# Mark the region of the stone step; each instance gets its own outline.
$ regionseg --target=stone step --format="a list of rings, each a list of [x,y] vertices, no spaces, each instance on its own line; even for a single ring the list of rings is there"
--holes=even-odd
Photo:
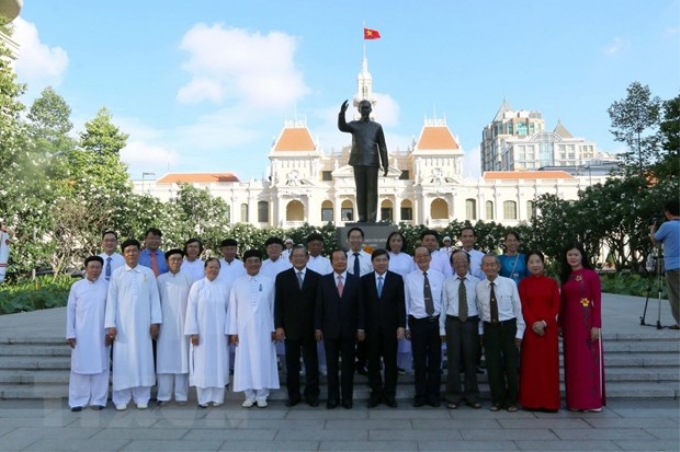
[[[643,398],[648,399],[665,398],[677,399],[680,395],[680,389],[677,383],[653,383],[645,384],[626,382],[614,382],[608,381],[606,390],[608,398]],[[15,385],[0,384],[0,399],[33,399],[68,398],[68,386],[63,384]],[[413,396],[413,385],[400,384],[397,388],[396,399],[403,401],[410,401]],[[364,384],[355,384],[354,391],[354,398],[358,401],[367,401],[370,395],[370,388]],[[280,390],[271,391],[270,400],[284,400],[288,397],[284,386]],[[490,400],[488,385],[480,383],[480,395],[483,400]],[[244,394],[227,391],[226,400],[242,400]],[[326,386],[322,385],[320,389],[320,398],[325,399],[327,395]],[[195,391],[191,388],[190,396],[195,401]],[[563,386],[560,391],[563,400],[565,396]],[[155,387],[152,391],[152,397],[155,397]]]
[[[27,370],[61,370],[70,371],[70,357],[28,357],[24,356],[10,357],[3,356],[5,357],[0,357],[0,369]]]
[[[0,357],[7,356],[70,356],[71,350],[69,346],[63,340],[62,343],[58,345],[36,344],[35,345],[27,344],[0,345]]]

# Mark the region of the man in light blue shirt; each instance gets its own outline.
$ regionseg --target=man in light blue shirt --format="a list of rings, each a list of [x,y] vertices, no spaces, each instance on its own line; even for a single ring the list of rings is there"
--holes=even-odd
[[[656,232],[656,221],[650,227],[650,236],[653,243],[659,242],[663,244],[665,270],[668,292],[668,297],[672,313],[676,323],[668,328],[676,330],[680,329],[680,202],[677,198],[666,203],[664,211],[667,221],[662,224],[660,228]]]

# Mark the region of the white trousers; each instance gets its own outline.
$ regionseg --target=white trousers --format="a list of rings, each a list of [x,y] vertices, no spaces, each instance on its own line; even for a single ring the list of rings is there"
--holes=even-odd
[[[196,387],[197,397],[199,405],[206,405],[209,403],[223,404],[225,395],[225,387],[208,387],[204,388]]]
[[[260,389],[256,390],[250,389],[244,391],[245,397],[248,400],[252,400],[259,401],[263,400],[266,401],[271,391],[267,388],[263,388],[265,389]]]
[[[112,390],[112,398],[114,405],[128,404],[132,398],[136,405],[148,405],[150,398],[150,391],[151,387],[141,386],[138,387],[128,388],[120,390]]]
[[[188,398],[189,382],[189,373],[183,374],[157,374],[157,397],[158,401],[166,402],[171,400],[174,385],[174,392],[175,400],[179,402],[186,402]]]
[[[81,374],[71,371],[69,382],[69,407],[85,407],[89,405],[96,406],[106,406],[107,402],[109,382],[109,372],[105,371],[97,374]]]

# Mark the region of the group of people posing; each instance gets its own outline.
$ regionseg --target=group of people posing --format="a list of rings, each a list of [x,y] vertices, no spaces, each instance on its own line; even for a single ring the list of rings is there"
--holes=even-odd
[[[198,238],[187,241],[184,248],[160,252],[162,232],[152,227],[145,233],[144,248],[134,238],[121,243],[119,255],[117,233],[108,230],[102,237],[103,254],[85,259],[85,278],[72,286],[67,309],[67,339],[72,351],[69,405],[76,412],[87,406],[100,409],[106,405],[111,364],[114,408],[124,411],[132,399],[139,410],[148,407],[152,385],[157,384],[157,402],[161,405],[174,398],[179,405],[188,402],[189,385],[195,387],[199,407],[221,406],[233,371],[232,392],[244,392],[243,407],[267,407],[270,390],[279,389],[278,359],[285,363],[288,408],[303,402],[318,407],[320,367],[328,374],[326,408],[353,408],[354,370],[367,372],[371,392],[367,407],[397,406],[396,389],[400,369],[413,369],[415,376],[414,406],[441,406],[442,350],[446,348],[447,375],[444,399],[449,410],[464,404],[481,409],[477,375],[483,349],[491,392],[491,410],[517,411],[519,405],[527,409],[555,411],[560,407],[558,335],[563,337],[567,409],[600,411],[605,402],[599,279],[580,244],[569,245],[562,256],[561,291],[556,280],[544,276],[544,257],[539,251],[519,254],[519,236],[512,231],[505,239],[506,255],[486,254],[474,249],[476,238],[474,228],[462,229],[458,249],[440,243],[437,231],[424,231],[412,257],[401,250],[407,249],[405,237],[397,230],[388,236],[385,246],[368,254],[364,249],[364,231],[356,226],[347,231],[348,251],[337,249],[327,258],[322,256],[323,236],[312,232],[303,246],[271,236],[265,243],[267,259],[256,249],[247,250],[238,260],[238,243],[231,238],[220,243],[223,258],[199,259],[204,249]],[[304,389],[300,388],[301,360],[304,364]]]

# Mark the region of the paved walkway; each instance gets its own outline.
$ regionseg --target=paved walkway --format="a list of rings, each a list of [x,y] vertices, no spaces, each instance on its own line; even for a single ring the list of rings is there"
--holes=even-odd
[[[142,411],[132,408],[118,413],[110,407],[100,412],[88,410],[78,413],[70,413],[64,400],[24,401],[0,401],[0,450],[164,450],[228,450],[315,451],[338,450],[450,450],[535,450],[539,451],[562,450],[568,451],[633,450],[637,451],[680,450],[680,403],[676,400],[623,400],[611,400],[602,413],[576,413],[563,410],[557,413],[505,412],[491,413],[488,409],[474,410],[464,407],[454,411],[430,408],[414,409],[404,400],[396,410],[382,407],[370,411],[357,402],[353,410],[314,408],[300,405],[288,410],[281,401],[273,401],[267,409],[242,409],[232,400],[222,407],[205,409],[171,404]],[[604,336],[676,337],[680,335],[677,331],[640,326],[645,298],[605,295],[603,303]],[[61,309],[54,310],[0,317],[0,341],[13,337],[63,338],[65,311]],[[655,325],[657,318],[657,302],[654,298],[649,304],[646,322]],[[661,302],[661,325],[673,324],[667,302]]]

